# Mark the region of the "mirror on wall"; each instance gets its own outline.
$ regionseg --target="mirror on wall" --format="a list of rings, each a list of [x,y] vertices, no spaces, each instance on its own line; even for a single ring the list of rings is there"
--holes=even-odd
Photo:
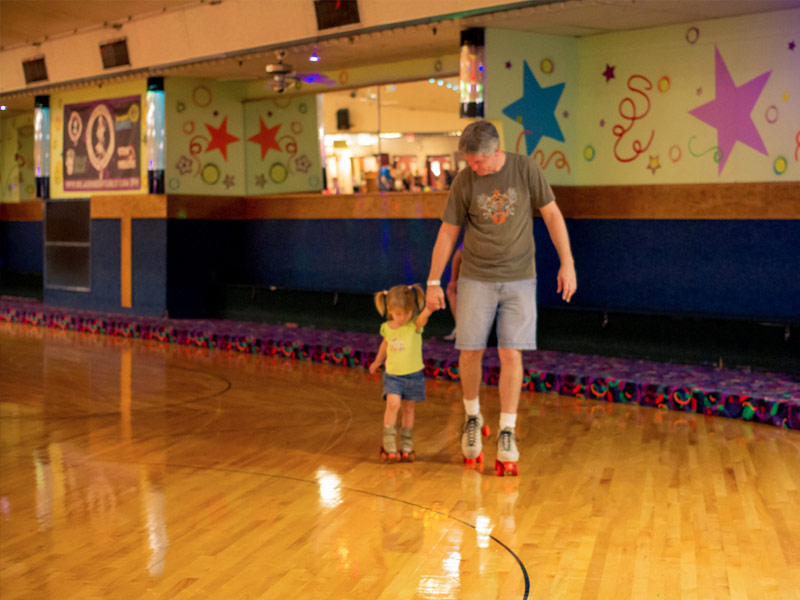
[[[377,85],[323,94],[320,98],[324,120],[324,151],[328,193],[353,193],[387,191],[437,191],[447,189],[462,161],[458,155],[459,134],[467,122],[459,117],[458,77],[447,77],[402,83]]]

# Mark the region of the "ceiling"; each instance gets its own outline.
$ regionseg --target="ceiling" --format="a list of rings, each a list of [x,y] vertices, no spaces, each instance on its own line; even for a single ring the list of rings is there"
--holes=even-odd
[[[329,35],[288,47],[285,61],[300,71],[338,70],[372,64],[380,64],[415,58],[433,57],[456,53],[460,43],[460,30],[469,27],[485,27],[514,29],[553,35],[581,37],[605,33],[796,8],[800,7],[800,0],[567,0],[561,1],[539,0],[515,4],[524,6],[460,19],[443,19],[437,22],[409,23]],[[205,3],[226,0],[0,0],[0,50],[40,43],[45,40],[158,15],[163,12],[189,8]],[[182,76],[208,77],[227,80],[265,78],[264,65],[276,61],[275,46],[266,46],[221,57],[206,57],[190,63],[147,68],[147,74],[165,74],[178,73]],[[307,62],[308,56],[316,50],[322,60],[316,64]],[[20,100],[16,97],[2,100],[11,107],[11,101]],[[24,106],[30,106],[30,99],[25,99]]]

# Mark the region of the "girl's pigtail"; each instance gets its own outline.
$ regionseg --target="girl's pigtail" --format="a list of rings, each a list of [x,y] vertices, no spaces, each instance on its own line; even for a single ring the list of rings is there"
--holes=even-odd
[[[386,290],[381,290],[383,291],[376,292],[374,296],[374,302],[377,310],[382,317],[386,318],[387,310],[386,304],[387,292]]]

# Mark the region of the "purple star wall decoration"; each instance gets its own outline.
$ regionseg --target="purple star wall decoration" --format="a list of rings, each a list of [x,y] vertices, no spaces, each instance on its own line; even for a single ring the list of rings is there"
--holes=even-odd
[[[718,48],[715,47],[715,99],[688,112],[693,116],[717,129],[718,145],[722,154],[718,169],[720,175],[736,142],[739,141],[765,155],[767,151],[762,139],[750,115],[771,74],[770,70],[737,87]]]

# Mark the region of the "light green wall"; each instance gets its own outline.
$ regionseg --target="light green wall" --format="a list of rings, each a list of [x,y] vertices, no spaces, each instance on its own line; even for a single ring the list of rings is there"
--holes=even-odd
[[[34,199],[36,195],[35,177],[33,161],[33,118],[31,114],[0,118],[0,184],[1,188],[0,201],[5,202],[17,202]]]
[[[237,196],[321,190],[322,186],[319,144],[317,140],[316,98],[312,95],[246,102],[247,86],[234,82],[216,82],[202,79],[168,78],[165,82],[166,112],[166,155],[165,180],[167,193]]]
[[[797,155],[800,141],[800,9],[750,16],[573,39],[490,29],[487,35],[487,117],[501,124],[506,148],[513,151],[523,126],[502,114],[503,109],[523,95],[523,60],[527,62],[542,89],[563,82],[565,86],[554,114],[565,137],[564,143],[544,136],[537,147],[540,163],[547,164],[545,171],[552,184],[616,185],[800,180],[800,166]],[[762,90],[753,95],[754,106],[746,118],[733,119],[730,126],[720,126],[720,131],[736,139],[720,171],[720,163],[718,129],[689,113],[721,96],[714,112],[721,116],[734,115],[731,100],[766,73],[770,73]],[[717,79],[715,47],[732,79],[737,92],[726,94]],[[556,151],[563,153],[572,173],[557,168]],[[550,57],[555,69],[548,75],[541,70],[542,61]],[[756,146],[761,139],[766,155],[739,139],[745,136]],[[605,79],[606,67],[613,67],[613,78]]]
[[[244,103],[244,110],[247,135],[246,153],[247,195],[314,191],[322,190],[322,172],[317,123],[317,105],[316,96],[310,95]]]
[[[702,183],[797,180],[800,173],[794,154],[800,125],[800,48],[789,49],[790,42],[799,43],[800,10],[718,20],[585,39],[580,42],[580,85],[582,101],[576,145],[581,151],[591,144],[597,155],[592,162],[584,161],[580,182],[589,184]],[[715,105],[716,112],[733,114],[729,104],[733,96],[723,92],[715,69],[715,47],[738,89],[765,73],[771,73],[747,118],[737,120],[735,128],[724,128],[740,136],[753,129],[766,147],[766,155],[740,141],[735,142],[720,173],[713,148],[718,148],[718,130],[689,112],[718,98],[729,106]],[[650,146],[631,162],[620,161],[636,155],[634,148],[637,139],[643,148],[652,135]],[[607,64],[615,66],[615,77],[607,83],[601,75]],[[640,89],[649,98],[650,110],[646,115],[647,102],[641,93],[631,91],[628,86]],[[639,120],[623,118],[634,106]],[[628,83],[631,76],[645,76],[653,88],[644,91],[647,82],[639,77]]]
[[[202,79],[180,78],[166,78],[165,83],[166,147],[165,178],[165,191],[169,193],[240,196],[246,194],[245,159],[245,135],[242,102],[244,98],[243,87],[235,82],[220,83]]]
[[[574,141],[576,137],[576,121],[579,102],[577,82],[578,78],[577,41],[573,38],[538,35],[517,31],[489,29],[486,34],[486,118],[503,127],[501,133],[506,150],[535,156],[544,169],[549,181],[554,184],[573,185],[576,179],[576,168],[579,158]],[[554,119],[565,141],[560,141],[544,134],[534,148],[528,148],[524,131],[538,129],[524,118],[519,121],[504,115],[503,110],[523,97],[527,99],[542,129],[555,135],[552,125]],[[526,94],[525,86],[526,66],[543,93]],[[537,101],[549,100],[547,106],[540,106]],[[564,89],[559,93],[557,87],[562,84]]]

